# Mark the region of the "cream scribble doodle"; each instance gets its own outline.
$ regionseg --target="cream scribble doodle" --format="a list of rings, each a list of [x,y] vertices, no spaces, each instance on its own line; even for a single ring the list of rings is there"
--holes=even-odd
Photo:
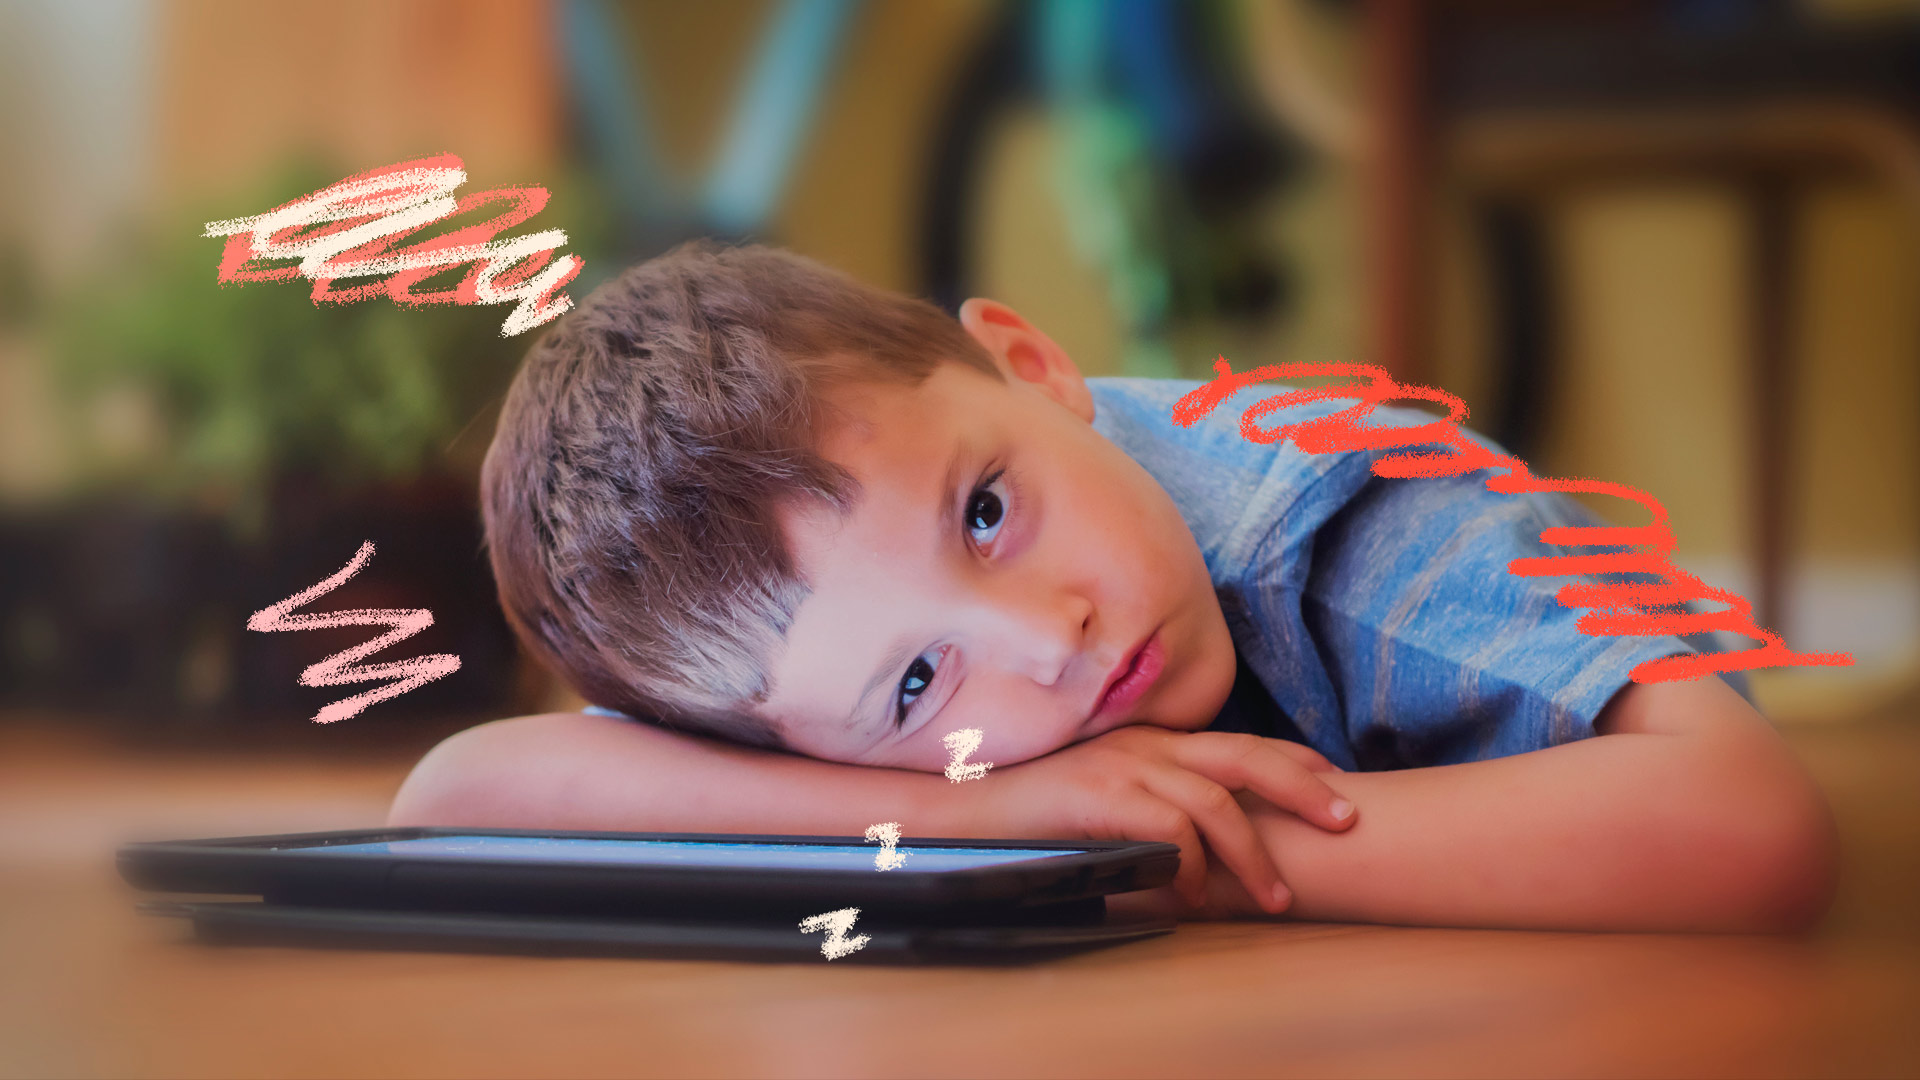
[[[907,855],[898,851],[896,846],[901,836],[901,830],[898,822],[887,822],[870,826],[865,832],[865,839],[869,842],[879,842],[882,846],[875,856],[875,867],[879,872],[896,869],[903,865]]]
[[[494,236],[529,219],[548,204],[548,191],[535,185],[507,186],[454,196],[452,192],[468,179],[462,160],[453,154],[440,154],[368,170],[258,215],[207,222],[204,237],[228,237],[217,277],[222,285],[304,278],[313,282],[312,301],[342,303],[384,296],[401,305],[516,303],[502,326],[501,336],[510,337],[551,321],[572,307],[572,300],[560,290],[578,275],[584,263],[577,255],[556,255],[569,238],[560,228],[498,240]],[[409,244],[396,245],[403,238],[493,204],[503,206],[493,217]],[[417,287],[435,274],[466,263],[472,266],[457,284],[435,291],[417,291]],[[381,279],[336,290],[336,280]],[[297,266],[267,265],[298,259]]]
[[[965,759],[980,747],[983,739],[982,729],[969,728],[957,730],[944,736],[942,741],[952,755],[944,773],[951,782],[958,783],[983,777],[993,765],[987,762],[969,763]]]
[[[319,614],[294,615],[290,612],[336,589],[363,569],[374,553],[375,545],[367,540],[344,568],[317,584],[285,600],[255,612],[246,623],[248,630],[267,632],[358,626],[389,626],[388,632],[367,642],[338,653],[304,669],[297,682],[311,687],[336,686],[385,679],[396,681],[325,706],[312,719],[321,724],[352,717],[373,704],[394,697],[459,670],[462,661],[454,654],[434,654],[401,661],[367,665],[357,663],[367,656],[412,637],[433,624],[433,615],[426,609],[358,609]]]
[[[808,917],[800,922],[799,927],[804,932],[826,931],[827,935],[821,945],[822,954],[830,961],[841,958],[861,949],[871,940],[869,934],[848,938],[847,933],[852,928],[861,910],[856,907],[850,907]]]

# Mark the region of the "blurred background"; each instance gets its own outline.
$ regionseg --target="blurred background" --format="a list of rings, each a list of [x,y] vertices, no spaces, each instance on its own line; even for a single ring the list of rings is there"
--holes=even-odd
[[[579,703],[518,653],[498,611],[480,544],[475,483],[501,397],[530,338],[499,338],[504,309],[311,304],[306,282],[216,287],[221,241],[201,237],[203,222],[259,213],[357,171],[442,151],[465,159],[469,188],[540,184],[554,200],[524,231],[561,226],[587,265],[572,295],[695,234],[766,240],[949,307],[977,294],[1006,300],[1063,343],[1086,373],[1205,377],[1213,363],[1370,361],[1465,397],[1472,420],[1548,474],[1603,477],[1645,488],[1669,507],[1682,566],[1747,597],[1796,650],[1853,652],[1855,667],[1758,672],[1755,690],[1859,831],[1839,924],[1907,928],[1920,881],[1915,710],[1920,648],[1920,10],[1917,0],[1030,0],[407,0],[0,0],[0,871],[57,859],[104,868],[108,844],[128,834],[240,833],[375,824],[410,762],[445,733],[487,719]],[[427,607],[436,625],[394,653],[457,652],[460,672],[326,728],[309,718],[347,691],[297,686],[300,670],[369,632],[247,633],[247,615],[333,574],[365,539],[379,547],[369,568],[319,607]],[[39,990],[12,997],[0,1035],[30,1075],[72,1070]]]
[[[443,150],[463,156],[474,188],[532,182],[555,194],[539,224],[566,228],[587,266],[573,293],[693,234],[760,238],[951,307],[974,293],[1005,299],[1052,333],[1090,374],[1207,375],[1211,361],[1372,361],[1464,396],[1476,424],[1548,472],[1638,484],[1671,508],[1682,565],[1750,598],[1795,649],[1853,652],[1855,668],[1761,673],[1759,693],[1777,716],[1835,719],[1900,695],[1920,658],[1919,401],[1920,5],[1893,0],[1504,2],[816,0],[303,3],[9,0],[0,9],[0,590],[0,701],[9,716],[41,716],[161,742],[379,739],[570,702],[565,691],[520,659],[498,615],[478,543],[474,477],[525,338],[499,339],[500,309],[310,304],[303,284],[212,285],[220,242],[199,236],[203,221],[260,212],[357,170]],[[248,634],[244,616],[342,567],[362,538],[380,546],[371,569],[324,604],[429,607],[438,625],[407,648],[461,654],[462,671],[322,735],[304,723],[333,693],[296,686],[300,669],[361,633]]]
[[[380,545],[373,568],[327,604],[430,607],[438,625],[408,648],[459,652],[463,671],[355,721],[354,730],[450,722],[566,703],[565,692],[517,658],[479,555],[473,488],[500,398],[528,339],[498,339],[499,310],[310,304],[301,284],[213,287],[220,242],[199,237],[201,222],[258,212],[362,169],[445,149],[465,158],[473,188],[535,182],[555,193],[540,223],[566,228],[587,266],[573,293],[693,234],[760,238],[951,307],[974,293],[1005,299],[1057,337],[1088,373],[1205,376],[1216,354],[1237,363],[1368,360],[1464,396],[1478,425],[1551,474],[1601,476],[1645,487],[1671,508],[1683,566],[1748,596],[1798,650],[1853,652],[1855,669],[1768,673],[1760,690],[1777,714],[1833,716],[1898,689],[1920,655],[1919,321],[1920,4],[1868,0],[1377,4],[1308,0],[597,2],[235,4],[146,0],[0,5],[5,159],[0,187],[0,698],[10,710],[51,711],[161,739],[294,737],[330,692],[296,686],[299,669],[361,633],[247,634],[245,615],[337,570],[363,538]]]

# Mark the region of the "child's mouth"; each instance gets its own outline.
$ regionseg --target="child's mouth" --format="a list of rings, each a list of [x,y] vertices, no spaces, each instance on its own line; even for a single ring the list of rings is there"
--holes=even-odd
[[[1157,630],[1134,655],[1124,673],[1110,685],[1102,697],[1090,721],[1096,725],[1103,720],[1112,720],[1140,699],[1161,674],[1165,661],[1165,648]]]

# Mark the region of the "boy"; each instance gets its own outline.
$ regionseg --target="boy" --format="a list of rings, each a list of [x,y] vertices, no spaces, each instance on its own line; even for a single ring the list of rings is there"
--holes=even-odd
[[[1192,382],[1083,378],[1062,349],[1004,305],[973,299],[958,319],[777,250],[693,245],[637,267],[600,289],[534,347],[510,391],[481,477],[488,541],[503,606],[525,644],[603,711],[498,721],[454,736],[424,758],[395,800],[394,824],[852,834],[894,820],[910,835],[1172,840],[1184,853],[1176,886],[1154,901],[1196,915],[1269,914],[1407,923],[1584,929],[1782,930],[1807,926],[1824,911],[1835,882],[1834,840],[1825,801],[1764,719],[1722,680],[1632,685],[1635,663],[1692,650],[1680,639],[1582,635],[1552,594],[1561,583],[1506,574],[1511,558],[1542,553],[1541,528],[1580,520],[1564,500],[1488,493],[1477,477],[1391,481],[1370,474],[1374,453],[1318,454],[1242,440],[1232,417],[1274,389],[1257,386],[1187,430],[1168,415]],[[972,727],[984,734],[970,760],[994,766],[982,780],[948,783],[945,735]],[[1322,403],[1266,418],[1269,425],[1341,407]]]

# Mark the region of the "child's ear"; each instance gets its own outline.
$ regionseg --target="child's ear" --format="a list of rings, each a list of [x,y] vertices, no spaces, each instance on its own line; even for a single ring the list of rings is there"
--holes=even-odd
[[[958,316],[963,328],[983,346],[1006,376],[1029,383],[1088,423],[1092,422],[1095,407],[1083,376],[1064,350],[1002,302],[974,297],[962,303]]]

